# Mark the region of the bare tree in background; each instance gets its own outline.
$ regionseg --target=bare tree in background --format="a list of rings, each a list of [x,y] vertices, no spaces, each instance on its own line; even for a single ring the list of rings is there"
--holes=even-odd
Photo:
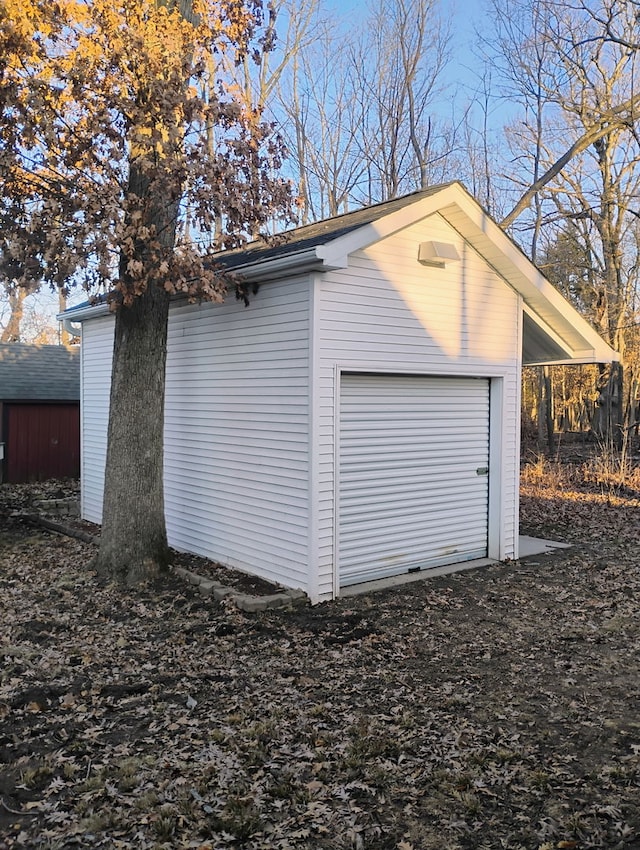
[[[307,220],[336,215],[347,210],[364,172],[365,166],[361,152],[363,119],[361,106],[358,101],[352,56],[335,33],[326,28],[312,48],[299,56],[292,67],[293,73],[288,88],[283,90],[282,105],[291,127],[289,146],[299,170],[299,181]]]
[[[634,214],[640,189],[639,146],[635,128],[637,110],[632,108],[626,122],[612,121],[581,157],[564,170],[562,177],[553,181],[553,198],[558,211],[581,231],[583,242],[595,259],[599,283],[593,307],[594,320],[602,334],[621,354],[621,363],[612,367],[609,375],[602,374],[600,415],[593,425],[598,433],[609,433],[613,427],[618,443],[633,411],[628,391],[637,381],[638,366],[627,355],[627,342],[634,329],[638,255],[633,236],[638,224]],[[608,0],[577,12],[569,6],[550,18],[553,36],[559,47],[559,64],[567,79],[562,114],[575,137],[584,136],[594,124],[594,117],[610,111],[620,103],[634,103],[638,96],[635,83],[640,53],[633,42],[637,32],[637,8],[617,0]],[[623,368],[627,369],[627,392],[623,382]]]
[[[451,23],[441,12],[439,0],[379,0],[373,7],[365,30],[353,49],[354,73],[358,81],[361,102],[367,105],[362,146],[369,176],[366,201],[385,200],[415,189],[424,188],[442,179],[444,161],[449,141],[440,120],[434,115],[434,106],[444,93],[444,75],[450,56]]]
[[[495,35],[490,39],[485,37],[481,42],[485,59],[495,67],[495,75],[500,85],[503,99],[520,106],[521,115],[509,123],[505,129],[507,142],[513,157],[509,179],[520,194],[537,182],[542,172],[545,153],[545,134],[547,115],[553,105],[552,64],[553,49],[546,30],[544,0],[492,0],[491,9]],[[540,193],[536,191],[532,196],[533,216],[528,216],[521,232],[528,233],[527,246],[529,255],[535,263],[543,220],[543,205]]]
[[[8,315],[0,336],[0,342],[4,343],[21,341],[21,329],[24,312],[24,302],[28,293],[26,289],[22,288],[16,288],[15,290],[7,289],[6,294],[6,298],[8,309]]]
[[[550,67],[552,51],[548,38],[543,0],[492,0],[491,13],[494,23],[494,36],[490,39],[481,37],[481,43],[485,57],[494,64],[503,88],[503,96],[521,107],[521,115],[505,127],[505,137],[518,169],[510,172],[511,183],[519,187],[519,193],[538,181],[542,172],[545,153],[545,134],[547,115],[553,104]],[[554,451],[553,392],[549,366],[539,366],[537,378],[538,389],[537,398],[538,445],[542,446],[545,440],[550,451]],[[544,214],[544,201],[540,192],[534,192],[532,199],[532,214],[527,216],[519,233],[521,239],[525,237],[527,251],[533,262],[537,262]]]
[[[276,113],[277,94],[285,77],[296,57],[309,51],[326,26],[323,22],[320,0],[303,0],[299,3],[292,0],[274,0],[269,5],[269,14],[256,40],[257,46],[253,52],[244,56],[240,64],[230,61],[227,56],[222,56],[228,77],[233,80],[242,92],[245,103],[260,116],[274,117]]]
[[[379,202],[451,177],[445,163],[452,148],[450,128],[434,116],[435,106],[443,91],[443,75],[449,56],[450,26],[439,12],[439,0],[378,0],[357,33],[333,23],[322,35],[317,30],[315,43],[298,52],[283,78],[280,100],[288,146],[297,167],[297,179],[305,205],[306,220],[346,211],[349,207]]]
[[[637,247],[632,235],[636,229],[636,200],[640,187],[636,127],[640,95],[635,86],[638,59],[637,28],[638,3],[604,0],[595,3],[536,0],[512,2],[506,20],[503,16],[503,31],[509,32],[514,10],[536,11],[536,28],[531,27],[518,53],[513,52],[513,40],[501,45],[511,79],[535,81],[539,106],[536,123],[522,122],[512,129],[511,139],[518,163],[530,163],[532,180],[502,225],[511,227],[517,219],[532,231],[532,254],[535,261],[541,239],[550,247],[562,230],[583,245],[585,255],[593,260],[591,317],[602,334],[625,357],[629,326],[635,319]],[[601,395],[606,414],[596,429],[621,434],[623,400],[622,367],[613,366],[609,375],[602,374]],[[497,6],[495,14],[501,16],[505,7]]]

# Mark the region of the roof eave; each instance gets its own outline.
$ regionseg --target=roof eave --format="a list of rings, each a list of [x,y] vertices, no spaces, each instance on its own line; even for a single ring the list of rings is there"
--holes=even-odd
[[[524,366],[531,367],[565,365],[585,365],[602,364],[614,362],[611,358],[606,359],[592,350],[588,352],[578,352],[575,356],[571,356],[564,359],[559,358],[527,361],[523,363]],[[616,357],[615,362],[620,358]]]
[[[418,199],[413,203],[385,215],[348,233],[333,239],[318,247],[318,254],[323,260],[326,267],[344,267],[349,254],[366,248],[380,240],[386,238],[420,220],[437,213],[443,204],[455,203],[462,198],[473,200],[461,183],[453,182],[433,193]]]
[[[438,209],[439,214],[471,244],[497,272],[509,286],[521,296],[530,316],[548,331],[567,353],[567,360],[554,360],[559,363],[609,363],[619,360],[619,354],[602,339],[594,329],[545,277],[516,244],[462,186],[452,186],[447,190],[452,197],[452,203],[443,202]]]
[[[553,327],[525,302],[523,306],[524,319],[523,332],[526,341],[529,334],[529,342],[537,342],[537,350],[529,360],[526,356],[527,344],[523,345],[523,365],[557,365],[575,363],[609,363],[619,359],[619,355],[585,322],[587,333],[579,336],[574,334],[573,344],[569,344]]]
[[[593,327],[589,323],[547,280],[533,265],[535,273],[533,281],[536,291],[532,294],[523,293],[523,301],[530,315],[539,323],[543,323],[547,327],[552,327],[556,337],[567,351],[572,353],[571,362],[611,363],[620,360],[618,352],[606,343]]]
[[[264,259],[242,264],[229,270],[235,273],[239,273],[245,281],[266,281],[311,271],[325,271],[347,267],[347,256],[325,259],[322,250],[323,246],[315,246],[306,250],[285,254],[268,259]]]
[[[318,247],[267,259],[263,259],[241,264],[228,270],[233,273],[237,274],[246,282],[266,282],[273,280],[314,271],[326,271],[346,267],[348,261],[346,256],[328,261],[318,255]],[[104,302],[97,304],[82,305],[77,307],[72,307],[57,315],[58,321],[81,322],[88,319],[93,319],[108,315],[111,311],[108,303]]]
[[[83,305],[69,308],[56,316],[58,321],[82,322],[84,320],[89,318],[93,319],[110,314],[110,307],[108,303],[102,302],[103,303]]]

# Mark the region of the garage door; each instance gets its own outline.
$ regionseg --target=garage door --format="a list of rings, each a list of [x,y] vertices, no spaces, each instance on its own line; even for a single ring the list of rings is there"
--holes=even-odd
[[[341,586],[486,556],[488,527],[489,381],[485,379],[346,374],[341,375],[339,497],[339,573]]]
[[[7,404],[6,478],[9,483],[31,482],[53,478],[78,477],[80,472],[80,420],[78,403],[40,404]]]

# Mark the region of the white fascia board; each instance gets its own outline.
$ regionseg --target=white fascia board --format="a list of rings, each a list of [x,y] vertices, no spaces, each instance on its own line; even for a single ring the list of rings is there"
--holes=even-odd
[[[305,271],[338,269],[346,267],[347,263],[346,258],[337,264],[327,263],[320,254],[321,246],[317,246],[303,251],[292,253],[266,260],[260,260],[242,265],[232,269],[233,273],[237,272],[244,280],[253,281],[264,281],[281,278],[289,274],[298,274]]]
[[[586,347],[575,349],[567,345],[566,341],[558,335],[548,323],[526,304],[523,304],[523,312],[560,348],[568,355],[564,358],[550,358],[546,360],[539,360],[527,361],[526,366],[543,365],[562,365],[586,363],[602,363],[609,362],[613,359],[619,359],[618,354],[612,349],[598,336],[597,341],[601,344],[594,348]],[[615,358],[609,357],[612,351]]]
[[[571,353],[571,362],[609,363],[619,360],[619,354],[603,339],[568,301],[532,266],[535,271],[540,284],[537,294],[528,298],[523,292],[525,310],[532,320],[538,324],[561,347]]]
[[[439,204],[438,211],[496,270],[515,291],[522,296],[524,302],[530,309],[530,315],[538,323],[544,322],[546,332],[552,330],[564,349],[571,351],[578,357],[588,351],[592,351],[590,362],[611,362],[619,359],[618,353],[610,347],[580,314],[542,274],[513,241],[489,216],[471,196],[461,188],[453,205]],[[488,253],[487,248],[492,246],[494,250]],[[569,362],[580,362],[572,358]]]
[[[606,343],[584,318],[532,265],[535,274],[534,285],[536,285],[537,292],[528,298],[523,292],[525,303],[529,308],[531,317],[540,324],[544,320],[546,329],[555,325],[561,338],[569,341],[569,345],[575,356],[580,356],[580,351],[592,350],[592,362],[610,362],[619,360],[619,354]]]
[[[566,352],[567,356],[566,360],[569,362],[573,359],[574,349],[568,345],[566,340],[559,336],[549,324],[543,319],[528,305],[523,300],[522,305],[523,313],[527,315],[559,348]]]
[[[601,359],[591,350],[586,351],[578,351],[570,358],[566,359],[534,360],[525,362],[527,367],[532,366],[576,365],[591,365],[595,363],[607,363],[612,362],[611,359]]]
[[[111,311],[108,303],[104,303],[84,305],[79,307],[72,307],[56,315],[57,321],[81,322],[88,319],[92,319],[108,315]]]
[[[356,251],[362,250],[379,241],[417,222],[438,212],[442,205],[454,203],[460,198],[471,198],[461,184],[456,183],[448,186],[394,212],[383,216],[379,219],[356,229],[317,248],[318,255],[324,262],[326,268],[346,268],[348,255]],[[418,256],[416,247],[416,261]]]

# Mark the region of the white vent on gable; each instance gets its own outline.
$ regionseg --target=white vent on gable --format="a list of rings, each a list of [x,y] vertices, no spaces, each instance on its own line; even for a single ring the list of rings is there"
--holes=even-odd
[[[443,268],[448,263],[459,262],[461,258],[455,246],[450,243],[431,241],[427,241],[419,244],[418,261],[424,265],[440,267]]]

